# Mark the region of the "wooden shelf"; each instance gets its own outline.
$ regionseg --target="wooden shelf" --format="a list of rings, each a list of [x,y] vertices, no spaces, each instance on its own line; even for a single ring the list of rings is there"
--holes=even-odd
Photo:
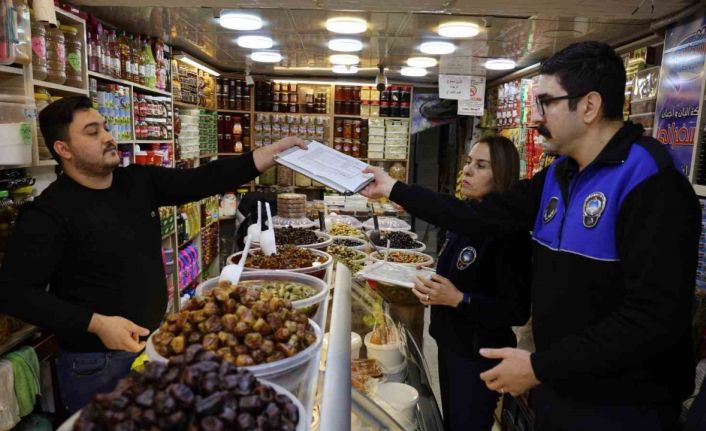
[[[240,156],[244,154],[245,154],[245,152],[241,153],[220,153],[220,152],[216,154],[219,156]]]
[[[403,159],[375,158],[369,158],[367,159],[360,159],[363,160],[371,161],[396,162],[407,162],[407,158]]]
[[[7,340],[0,344],[0,355],[4,354],[31,337],[38,332],[38,328],[32,325],[28,325],[10,335]]]
[[[10,66],[0,65],[0,73],[10,74],[15,75],[23,75],[23,67],[18,65],[19,66]]]
[[[175,107],[180,107],[190,109],[203,109],[209,111],[215,111],[215,109],[207,107],[197,105],[183,102],[174,100],[173,99],[173,103]]]
[[[400,117],[378,116],[368,116],[352,115],[338,114],[334,114],[334,117],[346,118],[363,119],[382,119],[403,120],[408,120],[411,118],[409,117]]]
[[[215,157],[219,154],[217,153],[206,153],[208,154],[203,154],[198,157],[200,158],[208,158]]]
[[[63,25],[70,24],[85,23],[84,19],[80,17],[62,9],[56,6],[55,11],[57,18]],[[70,21],[72,22],[67,22],[67,20]]]
[[[54,160],[53,159],[49,160],[38,160],[35,166],[55,166],[59,164]]]
[[[180,244],[179,244],[178,248],[180,249],[185,246],[192,242],[197,238],[199,237],[201,233],[201,229],[199,229],[198,233],[197,233],[186,241]]]
[[[65,93],[84,95],[88,96],[88,90],[54,83],[33,79],[32,82],[34,84],[32,85],[55,90]]]
[[[107,75],[92,71],[88,71],[89,77],[95,77],[95,78],[115,83],[127,86],[131,86],[135,89],[160,95],[171,97],[171,92],[149,87],[130,81],[117,78]]]
[[[245,114],[251,114],[251,111],[247,110],[246,111],[238,110],[220,109],[215,110],[218,112],[228,113]]]
[[[213,225],[218,223],[219,221],[218,219],[209,223],[205,226],[201,228],[201,231],[203,231]]]
[[[173,143],[173,139],[166,139],[162,140],[135,140],[129,141],[130,143],[143,144],[152,144]]]
[[[258,114],[278,114],[282,115],[303,116],[330,116],[330,114],[328,113],[303,113],[299,112],[295,113],[285,112],[280,112],[260,111],[256,111],[253,113]]]

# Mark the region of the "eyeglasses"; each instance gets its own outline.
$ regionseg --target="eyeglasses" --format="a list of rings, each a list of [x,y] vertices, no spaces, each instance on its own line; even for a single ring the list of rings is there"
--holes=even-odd
[[[544,98],[535,97],[535,106],[537,110],[541,117],[544,117],[545,113],[545,108],[552,103],[558,101],[563,100],[567,100],[584,97],[588,92],[580,94],[574,95],[569,95],[569,94],[561,96],[554,97]]]

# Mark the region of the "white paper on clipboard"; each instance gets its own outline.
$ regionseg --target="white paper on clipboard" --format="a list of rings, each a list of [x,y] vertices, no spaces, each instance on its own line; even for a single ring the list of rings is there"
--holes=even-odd
[[[359,271],[356,275],[365,279],[377,281],[385,283],[404,287],[413,288],[416,277],[419,276],[429,279],[436,272],[427,268],[418,270],[413,267],[401,265],[390,262],[378,262],[366,267]]]

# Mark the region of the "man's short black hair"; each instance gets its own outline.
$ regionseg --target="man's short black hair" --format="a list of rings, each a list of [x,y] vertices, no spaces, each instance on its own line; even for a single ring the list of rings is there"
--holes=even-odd
[[[39,124],[45,143],[53,158],[61,165],[61,159],[54,149],[54,144],[56,140],[64,141],[68,141],[68,130],[73,118],[75,112],[92,108],[91,100],[87,97],[78,95],[65,97],[50,104],[39,113]]]
[[[604,43],[591,41],[573,43],[542,63],[540,74],[555,76],[560,84],[569,95],[582,95],[595,90],[601,95],[603,103],[603,118],[611,120],[623,119],[623,111],[626,74],[622,59],[610,46]],[[575,110],[580,98],[569,99],[569,110]]]

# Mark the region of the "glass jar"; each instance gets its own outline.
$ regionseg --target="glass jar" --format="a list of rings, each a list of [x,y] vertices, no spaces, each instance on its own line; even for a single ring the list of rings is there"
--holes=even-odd
[[[277,175],[277,167],[273,166],[262,173],[259,177],[259,184],[264,185],[273,185],[276,183]]]
[[[333,146],[334,150],[341,152],[343,151],[343,139],[341,138],[337,138],[339,139],[334,139],[334,143]]]
[[[352,138],[353,136],[353,121],[351,120],[344,120],[343,123],[343,132],[342,136],[345,138]]]
[[[340,101],[344,100],[345,96],[344,87],[340,86],[336,86],[335,89],[335,101]]]
[[[406,182],[406,167],[400,162],[396,162],[389,168],[389,175],[394,178],[402,182]]]
[[[295,173],[295,185],[299,187],[309,187],[313,184],[312,183],[310,178],[300,173]]]
[[[66,68],[65,66],[66,78],[65,85],[72,86],[80,88],[83,87],[82,62],[82,53],[83,43],[81,39],[78,35],[78,28],[71,26],[65,26],[61,25],[61,30],[64,34],[65,40]]]
[[[39,127],[39,122],[37,122],[37,128],[36,128],[38,147],[38,155],[40,160],[52,160],[53,158],[48,148],[45,143],[44,139]],[[42,112],[40,111],[50,104],[50,97],[47,93],[41,92],[36,92],[34,96],[37,113]]]
[[[47,76],[47,59],[46,52],[47,48],[46,43],[46,27],[42,22],[33,20],[31,23],[32,57],[33,78],[39,80],[45,80]]]
[[[356,139],[360,139],[361,135],[362,121],[360,120],[355,120],[353,123],[352,134],[351,138]]]
[[[60,28],[52,27],[51,26],[47,29],[46,36],[46,42],[47,74],[46,81],[60,84],[64,84],[66,80],[66,63],[65,38],[63,33]]]
[[[343,127],[344,120],[340,119],[335,119],[335,128],[334,137],[337,138],[343,137]]]
[[[344,154],[351,155],[352,140],[347,138],[344,138],[343,141],[343,146],[342,151]]]
[[[277,185],[284,187],[293,186],[293,171],[289,168],[278,164],[277,169]]]
[[[356,157],[361,157],[361,141],[358,139],[354,139],[352,140],[351,149],[351,156]]]

